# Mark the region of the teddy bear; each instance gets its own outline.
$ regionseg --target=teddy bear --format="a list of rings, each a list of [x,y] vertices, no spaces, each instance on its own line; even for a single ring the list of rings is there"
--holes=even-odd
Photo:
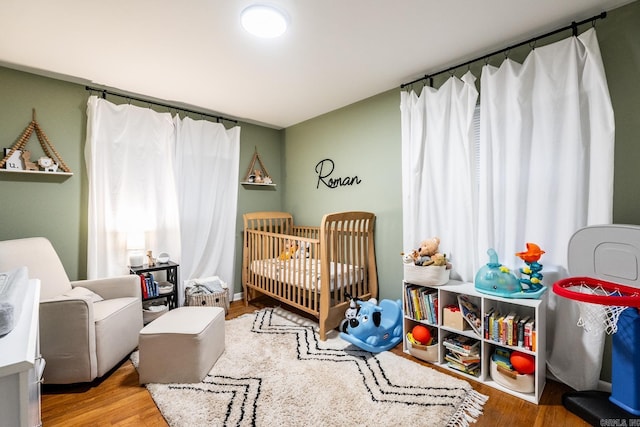
[[[290,240],[286,240],[285,243],[284,249],[280,255],[279,255],[278,259],[284,261],[294,258],[298,249],[296,244]]]
[[[421,242],[414,260],[414,265],[424,266],[428,266],[434,264],[435,260],[431,258],[438,253],[438,249],[440,241],[439,237],[432,237],[432,238],[425,240]]]

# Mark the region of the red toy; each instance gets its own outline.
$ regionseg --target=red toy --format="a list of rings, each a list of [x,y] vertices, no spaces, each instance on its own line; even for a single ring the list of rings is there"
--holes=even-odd
[[[510,361],[514,369],[520,374],[533,374],[535,371],[535,358],[531,355],[521,352],[517,351],[513,351],[510,357]]]
[[[432,339],[431,334],[428,328],[422,325],[417,325],[413,327],[412,332],[411,332],[414,339],[424,345],[430,345],[431,339]]]

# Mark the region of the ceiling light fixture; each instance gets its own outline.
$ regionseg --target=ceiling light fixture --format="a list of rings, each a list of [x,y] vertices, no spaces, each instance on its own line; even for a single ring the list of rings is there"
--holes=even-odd
[[[268,38],[274,38],[282,35],[287,30],[288,24],[288,18],[285,12],[271,5],[259,4],[255,4],[244,9],[241,14],[241,23],[244,29],[251,34],[259,37]]]

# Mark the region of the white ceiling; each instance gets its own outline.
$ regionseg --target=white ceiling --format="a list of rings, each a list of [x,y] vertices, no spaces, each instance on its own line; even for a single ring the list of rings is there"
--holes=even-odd
[[[415,78],[465,61],[625,4],[631,0],[339,0],[264,0],[287,10],[291,20],[289,32],[277,39],[259,40],[244,32],[239,23],[239,13],[248,5],[262,0],[56,0],[0,0],[0,65],[56,77],[84,84],[98,85],[276,128],[287,127],[396,87]]]

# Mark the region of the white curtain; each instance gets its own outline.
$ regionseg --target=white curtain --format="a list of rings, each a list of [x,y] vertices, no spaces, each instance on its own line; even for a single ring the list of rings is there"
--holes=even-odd
[[[205,121],[197,121],[130,105],[116,105],[92,95],[88,101],[87,113],[88,118],[85,154],[89,181],[88,244],[88,278],[99,278],[128,273],[128,243],[142,235],[142,249],[153,251],[154,256],[166,251],[173,261],[180,263],[178,294],[180,305],[184,299],[184,280],[191,278],[218,275],[233,289],[236,221],[240,141],[240,126],[227,130],[222,124]]]
[[[428,158],[451,149],[451,141],[445,134],[431,139],[430,127],[435,120],[442,129],[467,129],[469,123],[467,115],[442,115],[435,109],[427,109],[428,102],[412,93],[402,93],[403,239],[404,249],[426,234],[446,235],[444,229],[465,230],[467,244],[476,248],[476,259],[469,249],[462,247],[465,257],[459,254],[461,242],[446,236],[442,243],[455,245],[451,251],[455,269],[461,269],[463,280],[472,281],[476,269],[488,261],[486,250],[494,247],[504,265],[515,268],[523,265],[514,253],[524,250],[527,242],[537,243],[546,252],[542,259],[544,283],[549,286],[556,280],[567,275],[567,246],[573,233],[583,226],[612,222],[614,133],[614,118],[595,30],[589,29],[578,37],[573,37],[533,50],[522,65],[508,59],[498,68],[486,65],[481,76],[481,96],[479,158],[477,176],[471,157],[459,151],[457,160],[442,159],[427,164]],[[578,317],[575,303],[557,297],[548,290],[549,306],[547,321],[547,362],[549,370],[562,381],[579,390],[596,388],[599,377],[604,337],[587,334],[575,325]],[[477,184],[456,184],[467,191],[453,191],[446,178],[461,181],[478,179]],[[471,219],[456,211],[440,211],[445,206],[466,209]],[[450,110],[451,103],[446,97],[439,101],[441,110]],[[470,207],[464,204],[473,200],[478,203]],[[436,93],[432,88],[426,94]]]
[[[507,59],[499,68],[485,65],[481,79],[481,97],[479,215],[479,247],[495,248],[503,264],[512,267],[523,263],[514,256],[516,252],[524,250],[524,242],[535,242],[546,252],[541,261],[556,277],[566,275],[568,241],[573,233],[586,225],[612,223],[614,132],[614,118],[595,30],[590,29],[578,37],[573,37],[533,50],[521,65]],[[595,338],[575,326],[577,318],[566,319],[566,309],[549,311],[549,367],[553,374],[576,389],[596,388],[598,382],[605,336]],[[550,291],[551,307],[576,304],[559,301]],[[548,286],[554,282],[546,280]]]
[[[181,283],[189,279],[217,275],[233,289],[235,257],[235,240],[240,144],[240,127],[235,127],[228,130],[221,124],[202,120],[197,121],[187,118],[181,120],[176,117],[176,178],[180,211],[181,237],[182,244]],[[179,292],[180,298],[184,299],[184,292]]]
[[[420,241],[433,237],[439,237],[441,241],[440,250],[447,254],[453,265],[454,277],[471,282],[475,273],[473,263],[468,262],[477,258],[477,246],[475,239],[477,216],[475,183],[476,147],[473,136],[473,118],[478,96],[474,83],[476,78],[469,72],[461,79],[452,76],[438,89],[424,87],[420,96],[412,92],[401,92],[402,150],[403,249],[406,251],[417,248]]]
[[[89,279],[113,276],[128,273],[127,240],[131,241],[133,235],[144,233],[144,249],[152,250],[155,256],[160,252],[167,252],[179,263],[180,245],[180,235],[174,177],[173,155],[174,127],[171,115],[129,105],[116,105],[95,96],[90,96],[88,102],[87,139],[85,149],[85,158],[88,174],[88,246],[87,275]]]

